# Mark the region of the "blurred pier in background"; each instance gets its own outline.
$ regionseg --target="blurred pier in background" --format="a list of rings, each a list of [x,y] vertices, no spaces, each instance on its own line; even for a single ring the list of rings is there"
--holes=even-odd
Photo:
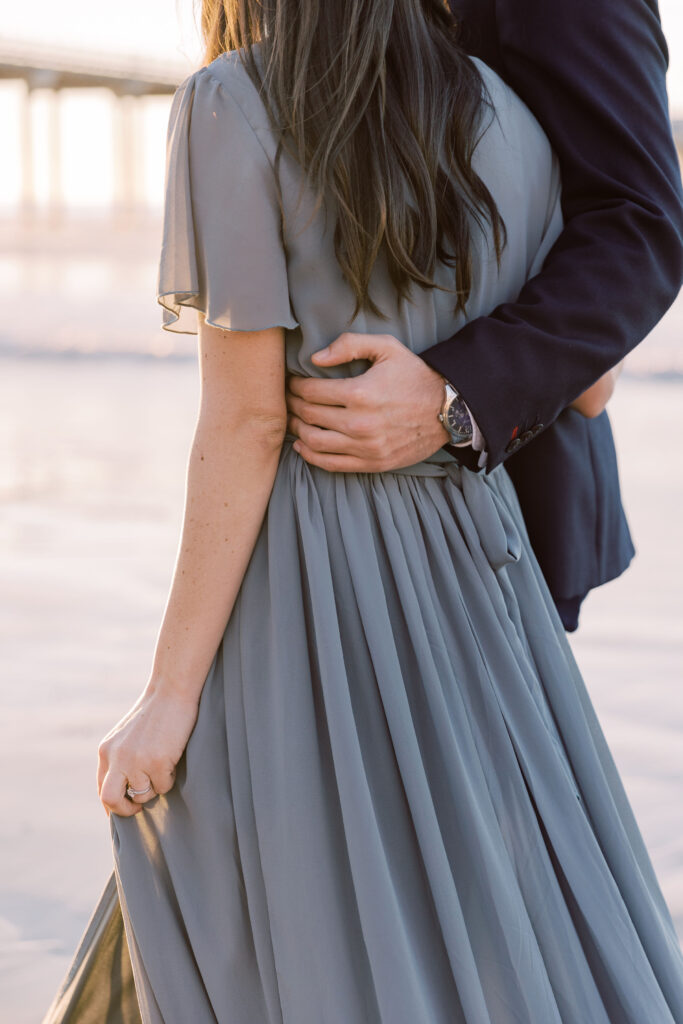
[[[114,168],[114,202],[120,209],[132,208],[141,201],[139,181],[144,175],[140,109],[150,97],[171,96],[189,70],[187,63],[160,62],[148,58],[120,56],[112,52],[99,54],[86,51],[70,51],[23,43],[0,43],[0,79],[22,82],[24,87],[18,95],[20,107],[19,118],[21,177],[21,208],[31,213],[36,207],[35,156],[37,151],[44,151],[49,169],[49,206],[56,209],[65,204],[61,171],[63,164],[62,98],[65,90],[108,90],[113,100],[112,116]],[[36,138],[33,109],[36,94],[40,94],[47,106],[47,115],[44,119],[44,139]]]
[[[64,140],[62,109],[64,92],[107,90],[112,100],[113,206],[119,210],[131,210],[145,202],[141,187],[144,176],[145,149],[142,126],[144,105],[152,98],[170,97],[191,68],[186,61],[159,61],[150,58],[48,47],[26,42],[0,42],[0,79],[24,84],[17,96],[19,107],[21,211],[32,213],[36,207],[36,154],[41,152],[49,169],[47,207],[54,211],[66,207],[63,184]],[[672,121],[678,150],[683,161],[683,119],[679,118]],[[38,95],[45,107],[41,134],[36,128],[33,106]]]

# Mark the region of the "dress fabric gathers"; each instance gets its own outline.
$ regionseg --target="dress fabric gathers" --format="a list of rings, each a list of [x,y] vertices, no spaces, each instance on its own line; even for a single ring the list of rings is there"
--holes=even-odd
[[[412,466],[385,473],[330,473],[306,464],[286,437],[266,515],[234,608],[202,690],[198,720],[178,767],[176,786],[130,819],[110,816],[115,868],[45,1024],[436,1024],[683,1024],[683,959],[670,914],[608,746],[527,538],[513,486],[503,465],[487,474],[462,470],[445,449]],[[558,162],[531,111],[484,63],[477,61],[487,92],[474,162],[506,221],[507,243],[498,266],[488,229],[473,225],[474,283],[465,314],[455,314],[453,291],[416,288],[400,307],[381,256],[373,271],[371,294],[388,319],[353,313],[354,299],[334,256],[332,203],[318,209],[299,168],[287,153],[275,167],[276,138],[262,102],[237,53],[227,53],[188,78],[175,94],[169,122],[166,200],[158,292],[167,329],[195,332],[198,312],[226,331],[284,327],[288,372],[310,376],[348,376],[368,368],[363,360],[323,371],[310,356],[345,330],[392,334],[417,353],[515,296],[539,268],[562,227]],[[452,289],[454,269],[439,264],[437,282]]]

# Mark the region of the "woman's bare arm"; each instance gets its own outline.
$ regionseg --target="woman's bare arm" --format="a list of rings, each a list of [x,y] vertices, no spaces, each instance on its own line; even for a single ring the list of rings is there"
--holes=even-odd
[[[101,742],[98,778],[101,799],[107,809],[119,814],[135,813],[142,805],[124,797],[126,782],[143,790],[151,781],[154,793],[167,792],[173,784],[175,769],[194,724],[201,689],[231,613],[267,509],[286,429],[284,331],[278,327],[259,332],[225,332],[202,323],[199,334],[201,392],[199,412],[188,464],[184,518],[174,574],[155,649],[150,677],[138,702]]]
[[[159,634],[149,686],[197,697],[225,628],[264,517],[275,476],[286,427],[283,329],[277,328],[257,333],[228,332],[202,325],[199,340],[201,387],[200,409],[189,460],[184,520],[172,586]]]

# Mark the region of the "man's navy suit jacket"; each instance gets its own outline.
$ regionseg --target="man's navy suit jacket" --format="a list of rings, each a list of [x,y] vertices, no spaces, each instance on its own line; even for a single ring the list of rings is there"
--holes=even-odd
[[[527,283],[518,300],[468,324],[461,332],[421,353],[426,362],[452,382],[465,399],[486,439],[489,471],[505,460],[518,492],[533,547],[567,628],[575,628],[581,599],[592,588],[618,575],[628,564],[634,552],[620,499],[615,450],[607,414],[589,420],[565,408],[642,340],[677,296],[683,276],[683,202],[679,164],[671,133],[665,79],[668,57],[655,0],[448,0],[460,26],[463,49],[492,66],[525,101],[545,129],[560,159],[565,225],[540,274]]]

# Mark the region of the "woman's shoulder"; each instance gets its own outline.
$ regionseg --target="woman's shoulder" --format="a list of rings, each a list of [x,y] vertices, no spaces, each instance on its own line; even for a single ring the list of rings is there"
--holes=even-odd
[[[266,109],[258,90],[242,60],[243,53],[238,50],[222,52],[213,60],[190,75],[180,88],[191,87],[195,97],[194,103],[201,102],[204,96],[211,103],[221,102],[237,107],[246,121],[257,134],[272,136],[272,126]],[[258,44],[253,47],[254,56],[257,66],[260,70],[260,56]]]

